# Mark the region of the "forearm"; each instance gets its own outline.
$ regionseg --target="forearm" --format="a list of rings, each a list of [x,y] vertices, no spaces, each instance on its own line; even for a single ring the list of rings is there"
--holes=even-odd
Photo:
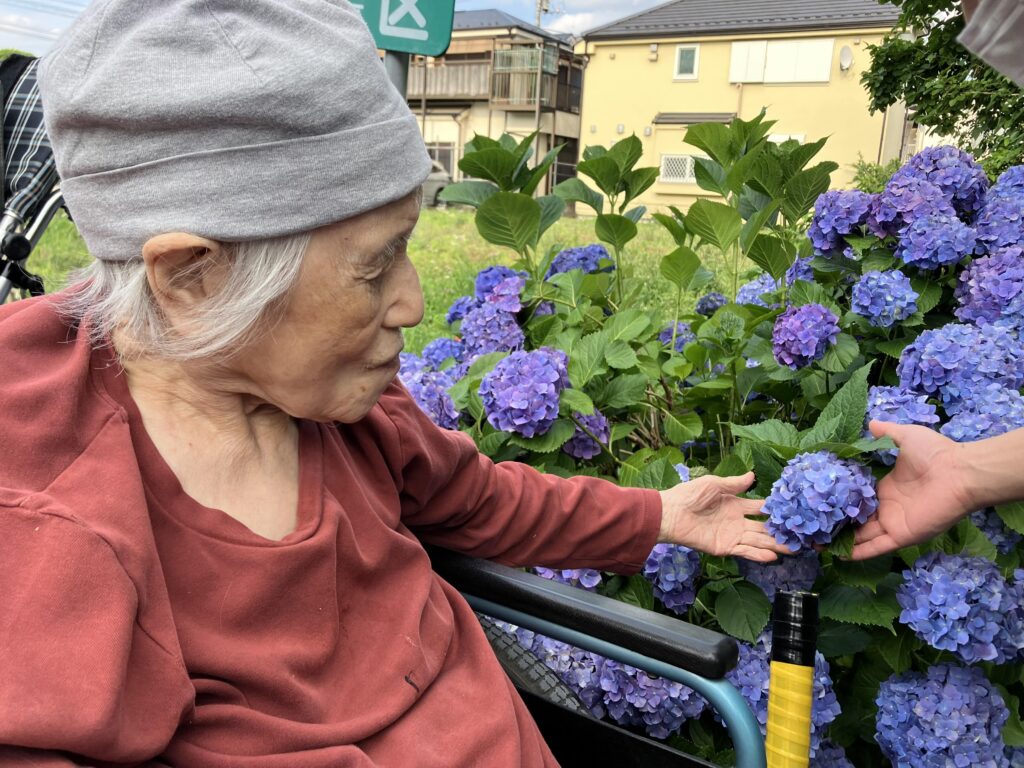
[[[964,485],[973,510],[1012,501],[1024,500],[1024,429],[1018,429],[1003,435],[971,443],[961,445],[961,457]]]

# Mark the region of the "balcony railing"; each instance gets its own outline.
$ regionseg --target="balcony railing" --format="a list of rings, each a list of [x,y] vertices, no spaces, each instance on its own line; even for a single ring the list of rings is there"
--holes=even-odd
[[[485,100],[490,97],[490,65],[486,63],[468,63],[426,68],[426,77],[424,78],[424,67],[410,67],[407,85],[407,97],[411,100],[422,99],[424,95],[424,79],[426,80],[426,98],[431,99],[462,99]]]
[[[518,107],[536,106],[537,93],[537,72],[502,72],[494,71],[493,76],[491,103],[495,105]],[[556,78],[551,75],[544,75],[541,81],[540,98],[542,107],[550,107],[553,103]]]
[[[494,52],[494,72],[536,72],[540,63],[538,58],[541,52],[538,48],[522,46],[508,49],[499,49]],[[557,51],[551,47],[545,47],[543,53],[543,71],[548,74],[557,74],[558,68],[558,60]]]

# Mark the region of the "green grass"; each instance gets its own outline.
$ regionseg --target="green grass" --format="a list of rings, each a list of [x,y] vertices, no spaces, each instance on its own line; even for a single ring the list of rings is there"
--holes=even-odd
[[[472,293],[474,277],[479,270],[494,264],[510,265],[514,259],[512,251],[488,244],[477,232],[471,211],[427,209],[423,211],[416,233],[410,245],[410,255],[419,272],[425,297],[425,317],[422,324],[406,333],[408,350],[419,351],[430,340],[451,333],[443,319],[447,309],[457,297]],[[642,286],[637,303],[642,309],[666,315],[672,312],[673,288],[659,274],[660,259],[675,247],[667,231],[655,222],[644,221],[638,225],[639,235],[627,248],[626,259],[635,279]],[[43,278],[48,292],[64,287],[69,271],[86,265],[90,258],[73,224],[61,213],[50,226],[29,262],[29,269]],[[541,244],[543,252],[552,246],[567,247],[595,242],[592,218],[563,218],[546,233]],[[718,253],[702,253],[706,266],[718,273],[718,285],[712,287],[729,294],[732,286],[731,271]],[[696,296],[684,298],[684,310],[691,309]]]

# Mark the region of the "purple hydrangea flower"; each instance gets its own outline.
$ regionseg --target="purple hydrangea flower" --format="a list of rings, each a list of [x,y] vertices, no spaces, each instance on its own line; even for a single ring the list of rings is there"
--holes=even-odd
[[[587,568],[575,569],[565,569],[555,570],[542,567],[535,567],[533,572],[544,578],[593,592],[600,585],[602,578],[599,571]]]
[[[769,635],[765,632],[754,645],[739,642],[739,658],[736,666],[726,674],[726,679],[734,685],[750,706],[758,721],[762,734],[766,734],[767,729],[771,642]],[[828,725],[840,715],[841,709],[834,692],[828,662],[819,651],[815,657],[814,683],[811,706],[811,732],[810,757],[816,758]]]
[[[828,544],[843,525],[851,521],[863,523],[876,511],[878,503],[874,487],[874,478],[865,467],[826,451],[799,454],[787,463],[780,477],[773,485],[762,511],[770,517],[765,526],[779,543],[787,545],[793,552],[817,544]]]
[[[600,454],[602,450],[602,444],[607,446],[610,439],[610,424],[607,418],[595,409],[594,413],[590,415],[575,413],[575,417],[600,443],[596,441],[589,435],[577,426],[572,438],[562,446],[562,451],[577,459],[588,460]]]
[[[475,279],[475,292],[476,298],[480,301],[485,301],[490,293],[498,284],[507,279],[513,277],[518,277],[525,278],[528,276],[526,272],[517,271],[507,267],[499,265],[495,265],[481,270],[477,275]]]
[[[475,297],[469,296],[464,296],[455,300],[446,313],[446,322],[450,325],[455,322],[464,318],[469,311],[479,306],[480,302]]]
[[[1020,165],[1010,167],[1000,175],[996,182],[990,189],[988,199],[1014,196],[1024,192],[1024,165]]]
[[[542,348],[531,352],[517,351],[502,360],[483,378],[479,390],[488,422],[498,430],[516,433],[530,438],[547,432],[558,416],[560,393],[568,384],[566,369],[567,359],[565,353],[553,348]]]
[[[766,272],[737,289],[736,304],[749,304],[769,308],[777,308],[779,303],[768,304],[762,297],[767,294],[773,294],[779,290],[779,283]]]
[[[869,436],[866,423],[875,420],[907,425],[912,424],[931,426],[939,422],[936,407],[928,402],[927,396],[905,391],[897,387],[874,386],[869,389],[868,398],[868,408],[865,421],[865,437]],[[875,454],[882,462],[890,466],[894,464],[899,449],[888,449]]]
[[[789,307],[776,319],[772,335],[773,351],[776,361],[795,370],[805,367],[822,358],[830,347],[835,344],[840,331],[837,316],[827,308],[819,304],[808,304],[796,307]]]
[[[761,563],[738,558],[739,571],[744,578],[759,587],[771,601],[778,591],[809,591],[822,571],[817,553],[813,549],[799,554],[781,557],[773,563]]]
[[[927,148],[912,157],[897,174],[917,177],[930,182],[942,190],[959,214],[969,219],[982,207],[989,184],[988,178],[983,169],[971,155],[953,146],[938,146]]]
[[[644,565],[643,574],[654,586],[654,594],[668,609],[678,614],[684,614],[696,598],[695,582],[700,573],[700,558],[697,552],[685,546],[665,543],[655,544]]]
[[[679,476],[681,483],[689,482],[691,478],[691,471],[684,463],[674,464],[673,467]]]
[[[452,338],[439,338],[432,341],[425,346],[422,354],[423,360],[435,369],[439,369],[447,359],[451,358],[457,363],[462,363],[465,350],[462,342]]]
[[[1009,768],[1024,768],[1024,747],[1007,747],[1005,754]]]
[[[867,319],[872,326],[887,328],[912,316],[917,310],[917,300],[920,296],[912,287],[910,279],[897,269],[883,272],[871,271],[864,274],[853,287],[851,308],[857,314]]]
[[[978,218],[977,225],[977,239],[989,253],[1003,247],[1024,245],[1024,190],[1014,190],[992,198],[987,201]]]
[[[929,668],[925,673],[911,672],[893,676],[882,682],[877,696],[876,739],[884,754],[893,764],[910,768],[930,768],[934,766],[961,766],[973,768],[1006,768],[1002,730],[1009,716],[1009,711],[999,694],[980,669],[941,664]]]
[[[673,340],[673,335],[675,335],[675,342],[674,349],[678,352],[682,352],[683,348],[689,343],[696,340],[696,336],[691,329],[690,324],[683,322],[676,322],[674,327],[671,324],[661,331],[658,337],[660,342],[664,345],[671,345]]]
[[[970,516],[970,521],[984,533],[996,549],[999,554],[1007,554],[1012,551],[1024,537],[1007,527],[994,509],[990,508],[975,511]]]
[[[990,383],[972,391],[970,400],[962,404],[957,412],[940,430],[942,434],[958,442],[970,442],[997,436],[1024,426],[1024,398],[1017,390],[1004,387],[997,383]]]
[[[834,256],[842,254],[847,246],[844,238],[849,235],[859,235],[862,228],[867,222],[873,206],[874,196],[858,190],[841,191],[837,190],[829,190],[818,197],[808,236],[817,255]]]
[[[787,270],[784,276],[784,281],[787,286],[792,286],[796,281],[800,280],[810,282],[814,282],[814,273],[811,265],[814,257],[809,257],[799,258],[799,256]]]
[[[699,298],[696,303],[695,309],[696,313],[710,318],[719,308],[728,304],[729,300],[722,294],[718,292],[711,292]]]
[[[978,234],[973,228],[960,221],[954,214],[946,212],[935,212],[915,219],[908,224],[902,232],[896,254],[906,264],[922,270],[933,270],[956,264],[976,251],[978,246]]]
[[[599,668],[599,681],[608,715],[620,725],[644,728],[648,734],[656,738],[665,738],[678,731],[686,720],[698,718],[706,706],[705,700],[689,688],[673,681],[652,676],[644,671],[610,659],[604,659]]]
[[[848,759],[843,748],[831,742],[821,742],[810,768],[856,768],[852,762]]]
[[[935,215],[956,218],[956,212],[941,189],[927,180],[914,176],[897,173],[890,180],[883,191],[872,200],[872,207],[867,223],[872,232],[879,237],[902,234],[915,221]]]
[[[585,246],[565,249],[555,256],[544,278],[549,278],[555,274],[568,272],[575,269],[581,270],[585,273],[592,273],[600,271],[611,271],[615,268],[613,264],[601,269],[600,260],[612,260],[604,244],[593,244]]]
[[[521,294],[525,286],[525,278],[515,275],[504,279],[494,285],[487,295],[485,300],[506,312],[513,313],[519,312],[522,308]]]
[[[1024,247],[1007,247],[995,251],[989,255],[975,260],[960,274],[955,296],[960,305],[954,312],[960,320],[981,325],[995,322],[1007,314],[1015,297],[1024,290]]]
[[[425,370],[429,370],[431,366],[428,362],[421,357],[413,353],[402,352],[400,355],[400,364],[399,377],[403,384],[407,384],[407,381],[417,374]]]
[[[1020,580],[1024,573],[1017,570],[1014,582],[1006,582],[995,564],[984,558],[930,552],[917,560],[912,569],[903,572],[904,582],[897,591],[897,599],[902,610],[898,620],[912,629],[916,635],[936,649],[952,652],[968,664],[989,660],[999,664],[1016,660],[1024,646],[1024,584]]]
[[[524,345],[525,339],[523,332],[516,320],[516,316],[512,313],[501,310],[497,305],[485,302],[467,313],[462,322],[461,329],[466,355],[475,356],[497,351],[510,351],[519,349]]]
[[[434,371],[424,369],[409,377],[401,379],[417,404],[429,417],[433,422],[444,429],[458,430],[460,414],[447,390],[454,384],[449,371]]]
[[[554,303],[549,301],[544,301],[537,305],[533,315],[537,317],[551,315],[555,314],[556,309]]]

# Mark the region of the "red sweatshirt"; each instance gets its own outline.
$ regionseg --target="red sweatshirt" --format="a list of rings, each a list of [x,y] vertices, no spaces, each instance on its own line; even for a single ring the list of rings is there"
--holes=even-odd
[[[477,452],[468,435],[436,429],[399,385],[392,385],[367,417],[355,425],[300,424],[300,486],[297,530],[279,542],[264,539],[219,510],[203,507],[187,495],[150,440],[110,351],[94,351],[57,317],[49,298],[0,307],[0,746],[0,765],[134,764],[261,768],[412,766],[514,768],[555,764],[517,693],[502,672],[470,608],[455,590],[432,572],[420,540],[512,564],[587,567],[629,572],[639,567],[655,542],[661,515],[659,494],[587,478],[557,479],[515,462],[495,465]]]

